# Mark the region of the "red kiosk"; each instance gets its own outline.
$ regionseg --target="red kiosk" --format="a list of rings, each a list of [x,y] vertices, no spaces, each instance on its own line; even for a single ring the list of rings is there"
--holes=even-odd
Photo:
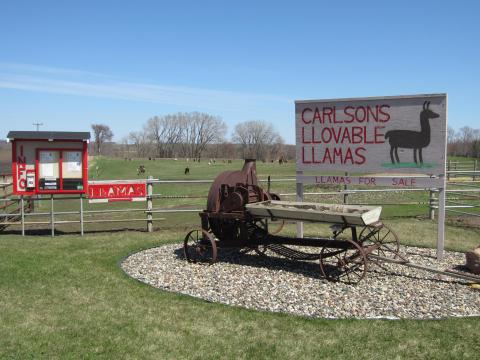
[[[7,140],[12,142],[12,162],[13,192],[17,195],[58,194],[85,194],[88,189],[88,144],[90,137],[90,132],[60,132],[38,131],[10,131],[7,136]]]

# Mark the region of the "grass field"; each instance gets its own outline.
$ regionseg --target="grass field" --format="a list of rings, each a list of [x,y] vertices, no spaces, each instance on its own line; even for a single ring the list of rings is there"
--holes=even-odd
[[[83,238],[69,235],[52,238],[44,236],[28,237],[5,235],[0,239],[0,359],[73,359],[77,358],[140,359],[318,359],[329,358],[382,359],[405,358],[478,359],[480,322],[478,318],[433,321],[339,320],[316,320],[287,315],[261,312],[229,307],[157,290],[127,277],[117,265],[122,258],[133,251],[178,240],[173,232],[160,232],[151,234],[135,232],[90,235]]]
[[[131,279],[117,265],[128,254],[149,247],[180,241],[188,229],[200,226],[197,214],[168,215],[167,220],[155,223],[156,232],[130,231],[105,232],[106,226],[92,227],[84,238],[70,232],[78,230],[76,225],[58,226],[58,236],[20,236],[13,233],[0,234],[0,359],[119,359],[322,359],[327,358],[354,359],[434,359],[477,359],[480,351],[478,340],[480,318],[438,320],[434,321],[340,320],[311,319],[282,314],[260,312],[216,304],[155,289]],[[386,206],[383,217],[400,235],[403,243],[430,247],[435,245],[436,223],[424,219],[427,209],[417,205]],[[141,162],[97,158],[89,175],[98,179],[136,178],[136,168]],[[468,250],[480,242],[480,229],[457,226],[453,223],[447,227],[447,248],[462,251]],[[185,161],[157,161],[141,161],[147,166],[147,174],[162,179],[184,179]],[[240,169],[241,161],[230,164],[218,163],[210,166],[205,163],[189,163],[191,179],[214,179],[220,171]],[[271,175],[274,179],[294,175],[294,165],[261,164],[256,165],[261,179]],[[155,187],[155,193],[172,194],[182,193],[205,195],[209,185]],[[172,200],[158,199],[154,207],[204,207],[205,199]],[[404,196],[393,193],[387,197],[352,198],[351,201],[406,202],[419,201],[419,194]],[[272,190],[280,192],[294,192],[294,183],[273,183]],[[77,201],[64,201],[57,210],[78,209]],[[306,228],[307,232],[316,233],[326,231],[323,225],[311,225]],[[116,226],[123,229],[144,228],[145,224],[131,225],[127,223]],[[325,197],[329,201],[342,201],[339,196]],[[143,208],[145,203],[132,203],[131,208]],[[87,208],[100,209],[108,205],[88,205]],[[48,209],[48,202],[43,202],[39,209]],[[294,233],[292,224],[284,231]],[[114,204],[121,208],[127,204]]]

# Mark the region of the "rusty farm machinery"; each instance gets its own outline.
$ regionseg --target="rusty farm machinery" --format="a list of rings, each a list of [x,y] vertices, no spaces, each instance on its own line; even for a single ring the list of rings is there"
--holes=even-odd
[[[215,263],[219,249],[229,247],[239,248],[246,252],[253,251],[264,257],[268,250],[290,259],[301,260],[318,260],[321,275],[331,281],[340,281],[351,284],[357,283],[364,278],[370,266],[384,262],[397,263],[470,281],[479,282],[477,277],[450,271],[442,271],[413,264],[399,253],[400,248],[398,236],[391,228],[380,221],[381,207],[350,205],[339,205],[282,201],[277,195],[266,190],[259,186],[257,177],[255,160],[246,160],[241,171],[225,171],[215,179],[208,194],[207,209],[200,213],[201,228],[190,231],[184,239],[184,254],[187,262],[200,262]],[[298,237],[278,235],[285,221],[295,221],[325,223],[330,224],[330,235],[326,237]],[[315,251],[305,251],[311,248]]]

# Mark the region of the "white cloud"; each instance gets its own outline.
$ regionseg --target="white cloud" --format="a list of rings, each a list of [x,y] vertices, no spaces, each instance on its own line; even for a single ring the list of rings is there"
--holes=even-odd
[[[240,111],[246,108],[256,108],[282,106],[293,104],[292,100],[286,97],[199,88],[192,87],[166,86],[159,84],[152,84],[119,80],[107,75],[77,70],[47,67],[32,65],[0,63],[0,88],[68,95],[150,102],[200,109],[223,111]]]

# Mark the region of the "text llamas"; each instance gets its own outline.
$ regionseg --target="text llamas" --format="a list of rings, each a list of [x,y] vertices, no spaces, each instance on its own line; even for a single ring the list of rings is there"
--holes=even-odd
[[[423,105],[423,109],[420,114],[420,119],[421,131],[401,130],[393,130],[386,132],[385,139],[389,139],[390,149],[390,155],[392,164],[399,163],[398,148],[402,148],[413,149],[414,162],[418,165],[417,156],[417,152],[418,150],[420,164],[423,164],[422,149],[430,144],[431,134],[429,119],[438,118],[440,115],[429,109],[430,102],[425,101]]]

